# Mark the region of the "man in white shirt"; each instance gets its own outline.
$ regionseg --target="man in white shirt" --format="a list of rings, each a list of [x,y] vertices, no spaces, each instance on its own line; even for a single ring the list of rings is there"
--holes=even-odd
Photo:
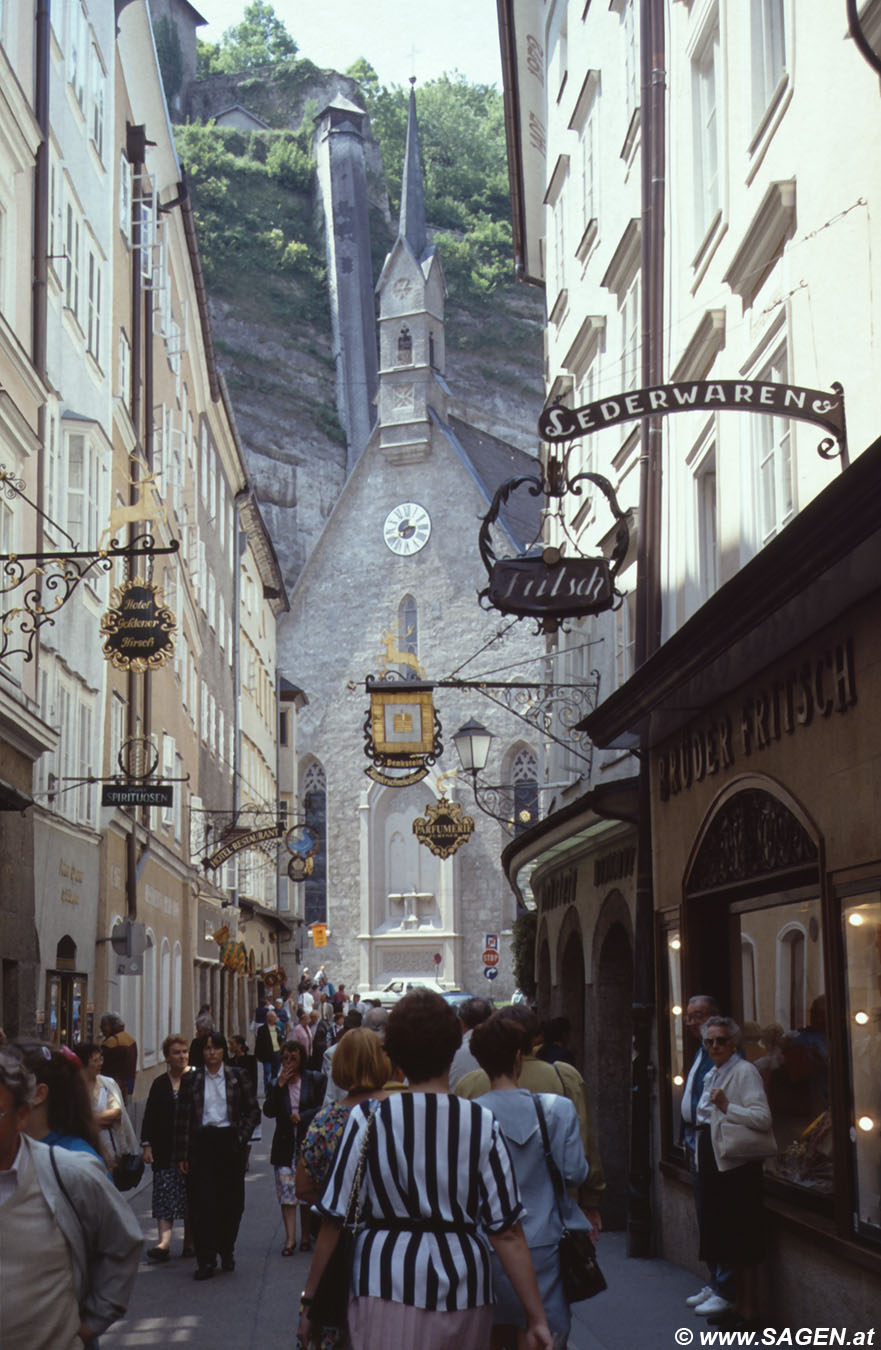
[[[225,1063],[226,1039],[214,1031],[205,1039],[204,1068],[184,1076],[181,1082],[175,1123],[173,1157],[186,1177],[191,1222],[197,1261],[196,1281],[213,1277],[218,1254],[223,1272],[235,1269],[234,1248],[243,1209],[246,1149],[249,1139],[261,1116],[248,1074]]]
[[[463,1036],[461,1045],[454,1055],[449,1074],[450,1092],[454,1091],[457,1083],[465,1074],[480,1067],[470,1049],[470,1042],[473,1029],[489,1018],[493,1010],[492,1005],[485,999],[478,997],[472,997],[461,1004],[457,1009],[458,1015],[463,1027]]]

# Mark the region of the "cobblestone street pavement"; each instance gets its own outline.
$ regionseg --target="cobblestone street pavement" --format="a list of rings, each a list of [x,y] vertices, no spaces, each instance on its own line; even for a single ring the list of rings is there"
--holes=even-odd
[[[182,1225],[176,1225],[170,1263],[156,1265],[143,1258],[128,1316],[101,1336],[101,1350],[142,1350],[156,1346],[180,1346],[195,1350],[293,1350],[299,1296],[311,1257],[305,1254],[282,1258],[283,1229],[268,1152],[268,1139],[253,1146],[246,1182],[246,1205],[236,1249],[236,1270],[200,1284],[193,1281],[194,1260],[181,1258]],[[700,1286],[701,1280],[682,1268],[663,1261],[628,1259],[625,1233],[605,1233],[601,1239],[598,1255],[609,1286],[605,1293],[575,1309],[569,1350],[675,1350],[674,1331],[684,1326],[697,1333],[705,1324],[685,1307],[684,1298]],[[156,1226],[150,1217],[151,1189],[148,1167],[145,1181],[131,1203],[145,1230],[145,1250],[156,1241]]]

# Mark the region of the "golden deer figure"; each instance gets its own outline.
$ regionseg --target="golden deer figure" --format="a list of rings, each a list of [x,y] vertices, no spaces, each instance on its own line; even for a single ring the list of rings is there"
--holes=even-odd
[[[414,671],[418,679],[424,680],[426,676],[425,668],[420,664],[415,653],[399,650],[400,635],[393,629],[389,629],[381,635],[381,641],[385,648],[385,652],[378,654],[376,659],[381,662],[381,673],[384,674],[390,665],[406,665]],[[411,627],[404,636],[409,637],[413,631]]]
[[[136,479],[129,476],[128,483],[141,489],[137,503],[111,508],[108,525],[102,534],[98,543],[98,552],[103,548],[105,539],[112,540],[118,538],[118,531],[127,524],[162,522],[167,523],[167,512],[157,484],[157,472],[151,469],[145,460],[136,454],[129,456],[133,462],[142,466],[145,471],[142,477]]]

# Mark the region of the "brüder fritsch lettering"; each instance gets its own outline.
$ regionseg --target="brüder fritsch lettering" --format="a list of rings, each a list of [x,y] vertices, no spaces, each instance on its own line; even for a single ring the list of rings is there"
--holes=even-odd
[[[814,658],[806,660],[780,678],[766,684],[744,699],[736,716],[725,714],[687,733],[659,756],[657,767],[660,801],[665,801],[733,765],[737,756],[748,757],[811,725],[818,718],[824,719],[835,713],[843,714],[857,702],[852,639],[848,639]]]
[[[723,380],[683,382],[626,392],[573,409],[557,405],[544,409],[539,419],[539,435],[547,442],[563,442],[631,420],[692,410],[726,409],[770,414],[808,421],[826,427],[841,441],[844,434],[843,400],[840,394],[797,386],[759,381]]]

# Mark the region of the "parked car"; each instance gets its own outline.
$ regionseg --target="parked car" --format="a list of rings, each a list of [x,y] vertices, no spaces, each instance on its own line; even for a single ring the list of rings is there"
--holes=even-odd
[[[447,1002],[457,1008],[462,1004],[470,999],[473,995],[461,990],[451,990],[449,991],[443,991],[442,995]]]
[[[379,1000],[383,1007],[391,1008],[409,991],[416,988],[427,988],[446,997],[448,993],[458,994],[460,991],[448,991],[437,981],[428,977],[413,976],[393,980],[383,987],[378,989],[359,990],[358,997],[361,1001],[368,1002]]]

